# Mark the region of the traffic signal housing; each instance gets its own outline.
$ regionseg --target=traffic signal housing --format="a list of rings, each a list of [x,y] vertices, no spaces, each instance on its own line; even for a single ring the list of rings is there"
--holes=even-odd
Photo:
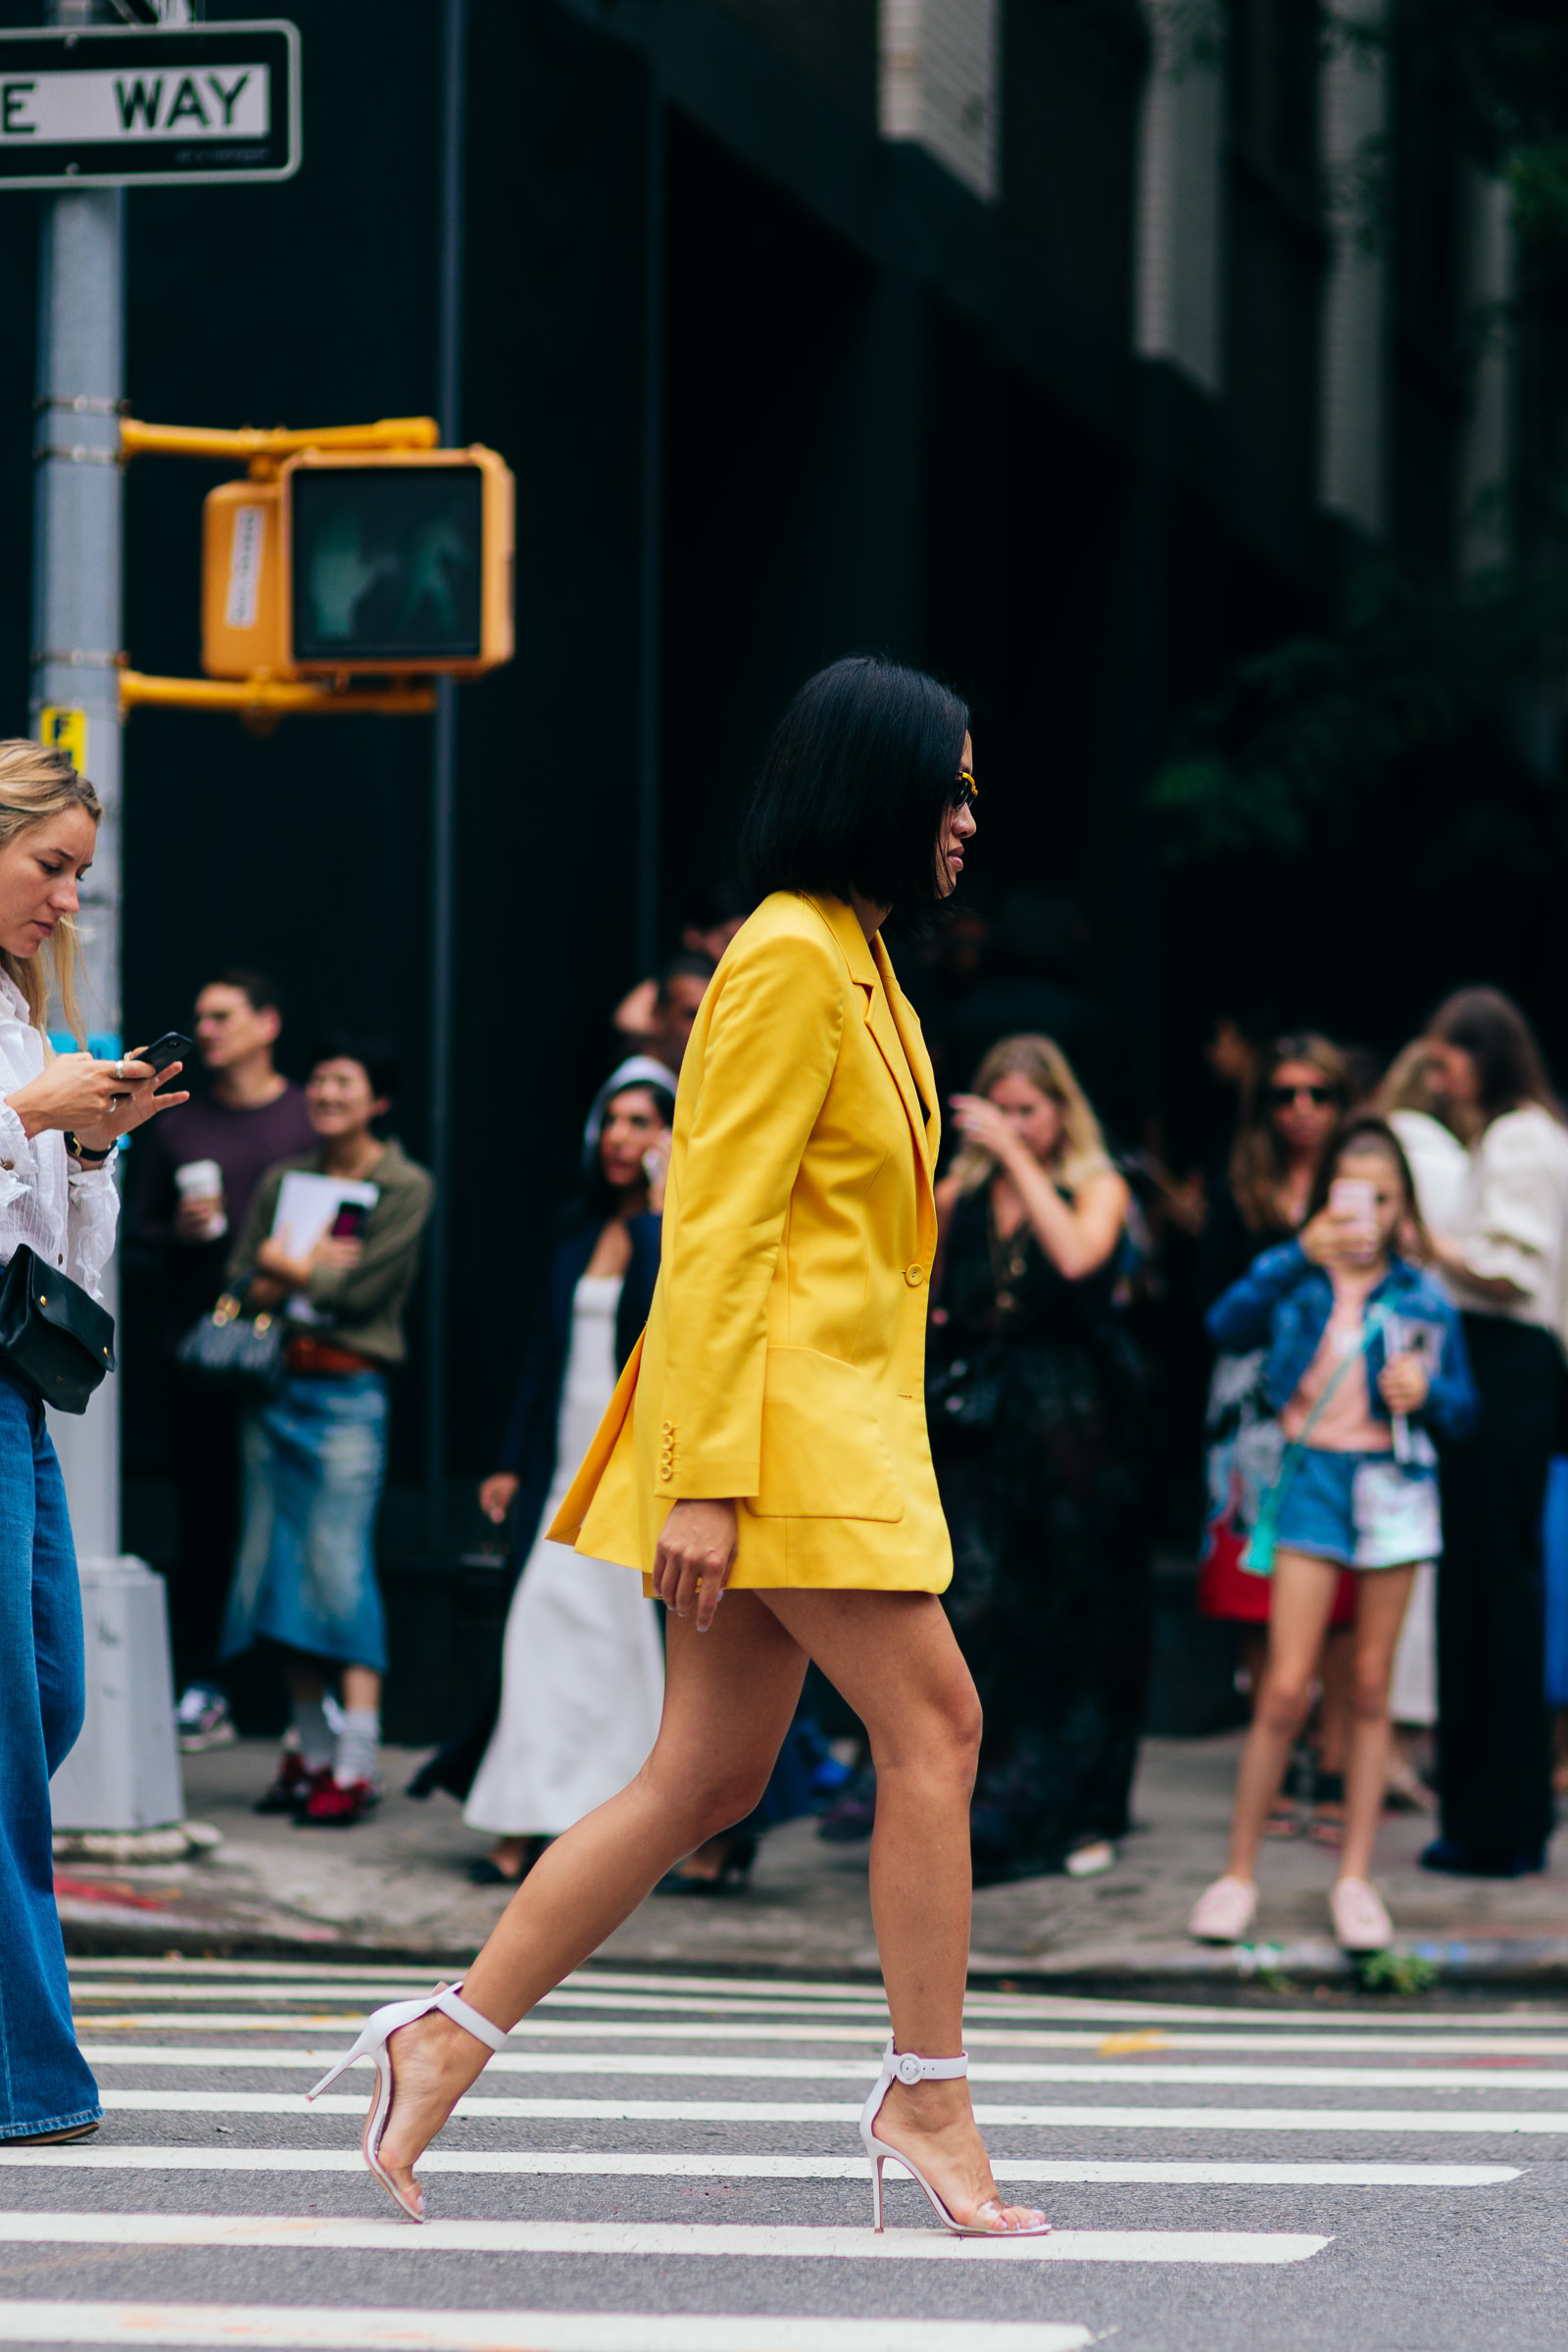
[[[208,495],[204,508],[203,669],[214,678],[340,679],[355,675],[477,677],[513,658],[514,476],[497,453],[477,445],[454,450],[306,448],[287,458],[272,474],[224,483]]]

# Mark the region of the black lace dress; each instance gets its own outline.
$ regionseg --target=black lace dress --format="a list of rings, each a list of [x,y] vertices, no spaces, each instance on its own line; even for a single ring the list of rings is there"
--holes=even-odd
[[[1148,1378],[1137,1347],[1112,1306],[1112,1270],[1073,1283],[1056,1272],[1026,1224],[1004,1244],[994,1230],[989,1187],[959,1197],[948,1231],[943,1281],[930,1342],[931,1438],[956,1561],[946,1606],[981,1695],[987,1721],[971,1827],[977,1876],[999,1878],[1059,1867],[1072,1843],[1123,1834],[1146,1692],[1150,1628]]]

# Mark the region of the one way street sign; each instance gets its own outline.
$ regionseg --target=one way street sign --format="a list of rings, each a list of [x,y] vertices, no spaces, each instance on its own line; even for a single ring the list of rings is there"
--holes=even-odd
[[[281,20],[124,30],[118,27],[0,31],[0,187],[52,188],[272,180],[289,177],[300,166],[300,48],[297,27]]]

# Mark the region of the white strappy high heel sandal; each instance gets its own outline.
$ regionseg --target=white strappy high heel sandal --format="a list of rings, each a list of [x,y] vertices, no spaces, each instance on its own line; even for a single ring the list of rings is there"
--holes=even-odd
[[[880,2073],[862,2111],[859,2131],[872,2170],[874,2231],[883,2230],[883,2165],[890,2160],[903,2167],[924,2192],[942,2225],[952,2233],[961,2236],[1036,2237],[1049,2233],[1052,2226],[1044,2220],[1018,2227],[958,2222],[911,2158],[874,2135],[872,2126],[894,2082],[909,2085],[925,2081],[957,2079],[968,2075],[967,2054],[948,2059],[925,2059],[908,2052],[898,2054],[890,2036]],[[988,2200],[979,2210],[1003,2210],[1001,2199]]]
[[[362,2146],[367,2167],[409,2219],[423,2223],[424,2212],[409,2202],[380,2162],[379,2149],[395,2092],[389,2038],[397,2030],[436,2010],[442,2011],[494,2052],[508,2048],[510,2037],[460,1997],[461,1984],[439,1990],[427,1999],[399,2001],[373,2011],[352,2048],[305,2096],[312,2102],[362,2057],[370,2056],[376,2071],[376,2090],[365,2125]]]

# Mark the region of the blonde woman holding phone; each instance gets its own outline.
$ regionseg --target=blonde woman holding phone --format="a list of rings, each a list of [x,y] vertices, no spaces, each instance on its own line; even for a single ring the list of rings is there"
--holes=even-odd
[[[187,1095],[154,1090],[179,1075],[178,1061],[158,1074],[132,1056],[113,1061],[50,1049],[44,1025],[51,989],[67,1026],[81,1041],[75,929],[80,884],[93,859],[102,808],[94,789],[63,754],[22,739],[0,742],[0,1263],[23,1246],[102,1304],[102,1273],[115,1245],[119,1199],[109,1166],[119,1138]],[[0,1666],[6,1696],[0,1711],[0,1943],[5,1955],[4,2000],[0,2002],[0,2144],[74,2139],[96,2131],[101,2111],[95,2082],[75,2044],[60,1926],[53,1896],[49,1780],[76,1740],[84,1710],[84,1660],[79,1587],[64,1486],[37,1391],[0,1351]]]

